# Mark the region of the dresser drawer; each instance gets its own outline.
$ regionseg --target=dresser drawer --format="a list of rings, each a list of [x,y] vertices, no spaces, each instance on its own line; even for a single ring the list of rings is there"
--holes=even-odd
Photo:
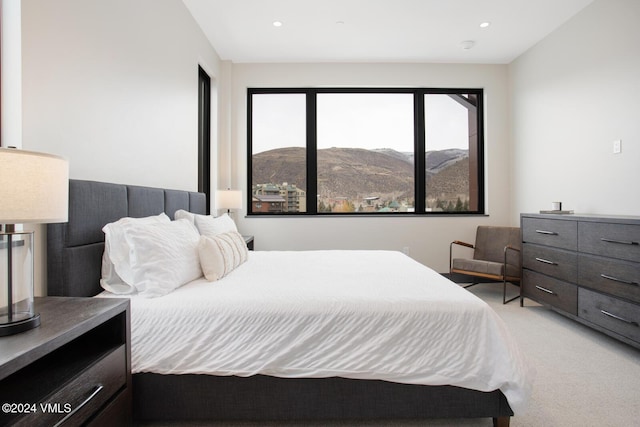
[[[577,286],[572,284],[525,269],[523,273],[522,291],[523,295],[531,298],[541,303],[545,303],[574,315],[577,315]]]
[[[620,300],[616,298],[581,288],[579,291],[579,317],[608,330],[640,343],[640,306],[632,303]]]
[[[108,353],[94,364],[90,366],[61,388],[55,391],[41,402],[37,402],[37,412],[28,414],[16,420],[16,426],[37,426],[54,425],[68,417],[62,425],[79,425],[85,422],[87,418],[97,411],[120,389],[126,385],[127,378],[126,357],[126,346],[123,345]],[[42,405],[59,405],[57,406],[49,406],[46,411],[39,406]]]
[[[577,221],[547,219],[543,218],[534,218],[522,217],[522,224],[523,241],[533,243],[571,250],[577,250]]]
[[[524,243],[523,248],[523,266],[528,269],[569,282],[575,282],[577,278],[577,253],[533,244]]]
[[[640,263],[635,263],[617,260],[584,254],[580,254],[578,260],[578,281],[580,285],[598,290],[602,292],[611,294],[613,296],[631,300],[632,302],[640,303]]]
[[[579,250],[583,252],[631,261],[640,262],[640,225],[606,223],[584,222],[580,222],[578,226],[579,232]]]

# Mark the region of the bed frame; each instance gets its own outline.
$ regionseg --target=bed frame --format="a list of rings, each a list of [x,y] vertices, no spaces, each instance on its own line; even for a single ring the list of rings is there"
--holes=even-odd
[[[341,378],[279,378],[259,375],[247,378],[203,375],[165,375],[144,373],[133,375],[133,411],[135,420],[247,420],[251,421],[357,419],[416,419],[473,418],[492,417],[494,426],[507,427],[513,413],[502,391],[482,392],[451,386],[429,386],[401,384],[375,380],[357,380]],[[206,199],[202,193],[70,179],[69,187],[69,222],[48,225],[47,295],[82,297],[90,297],[102,292],[99,283],[104,242],[103,226],[126,216],[140,217],[165,213],[172,219],[176,210],[183,209],[198,213],[205,213]]]

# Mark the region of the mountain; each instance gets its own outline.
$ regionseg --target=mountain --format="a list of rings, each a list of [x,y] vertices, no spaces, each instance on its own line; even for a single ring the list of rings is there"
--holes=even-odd
[[[406,152],[400,152],[393,149],[387,148],[383,148],[381,149],[374,149],[369,151],[371,151],[379,153],[388,155],[404,161],[409,163],[413,166],[413,159],[414,157],[413,152],[408,153]]]
[[[356,200],[372,196],[378,197],[382,200],[412,200],[414,192],[414,176],[413,153],[403,153],[390,149],[369,150],[350,148],[330,148],[318,150],[318,193],[320,197],[329,199],[344,198]],[[466,150],[454,149],[430,151],[426,154],[427,191],[430,196],[454,200],[458,195],[468,193],[468,154]],[[281,184],[285,182],[306,188],[305,148],[290,147],[272,150],[256,154],[252,158],[253,184],[264,184],[268,183]]]
[[[426,165],[426,170],[428,174],[435,174],[461,160],[468,158],[468,150],[458,149],[444,149],[446,150],[427,151],[425,159]]]
[[[285,182],[296,185],[300,188],[306,189],[306,149],[297,147],[290,147],[271,150],[252,155],[252,168],[253,184],[266,184],[268,183],[281,184]]]
[[[396,152],[380,152],[372,150],[345,148],[330,148],[318,150],[318,193],[321,198],[334,198],[345,197],[351,199],[360,199],[371,196],[376,196],[386,199],[400,199],[413,198],[413,165]]]

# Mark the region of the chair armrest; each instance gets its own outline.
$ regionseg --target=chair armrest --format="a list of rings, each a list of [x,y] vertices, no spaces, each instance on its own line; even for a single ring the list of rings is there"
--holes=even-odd
[[[456,241],[451,242],[451,245],[455,244],[463,246],[474,249],[474,245],[466,242],[456,240]]]
[[[520,252],[520,249],[515,247],[511,245],[507,245],[506,247],[505,245],[504,251],[506,252],[508,250],[513,250],[519,252]]]

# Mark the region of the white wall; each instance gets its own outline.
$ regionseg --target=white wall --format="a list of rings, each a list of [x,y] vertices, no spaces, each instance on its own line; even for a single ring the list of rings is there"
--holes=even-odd
[[[0,108],[1,118],[0,139],[2,147],[12,147],[21,148],[22,140],[22,107],[21,84],[22,75],[21,62],[21,5],[19,1],[0,0],[0,65],[2,69],[1,87]]]
[[[478,224],[510,225],[509,145],[507,65],[384,64],[233,64],[233,128],[231,153],[231,187],[247,191],[246,148],[246,91],[248,87],[381,86],[464,87],[485,88],[485,130],[487,201],[488,216],[448,217],[350,217],[312,217],[294,218],[272,217],[245,217],[246,209],[235,216],[241,232],[254,235],[257,250],[349,249],[382,249],[399,250],[408,246],[411,257],[441,272],[448,271],[449,242],[459,239],[473,242]],[[219,152],[222,166],[230,162]]]
[[[563,201],[563,207],[582,213],[640,215],[640,103],[638,95],[640,91],[640,0],[597,0],[576,16],[509,65],[514,165],[513,211],[515,218],[521,212],[533,212],[550,208],[551,201]],[[613,140],[622,139],[622,153],[613,155]]]
[[[70,178],[154,186],[197,191],[197,170],[198,64],[212,77],[213,102],[220,101],[217,84],[220,77],[221,61],[182,2],[178,0],[54,0],[22,0],[22,60],[23,148],[60,155],[70,160]],[[45,227],[38,227],[36,246],[36,295],[45,294]],[[218,136],[217,115],[212,120],[212,161],[215,166]],[[213,114],[222,110],[213,104]],[[211,186],[217,186],[214,174]]]
[[[217,55],[182,2],[178,0],[110,0],[96,1],[74,0],[23,0],[23,148],[54,153],[69,158],[71,178],[97,180],[191,190],[197,190],[197,133],[198,65],[202,66],[212,78],[215,86],[220,64]]]

